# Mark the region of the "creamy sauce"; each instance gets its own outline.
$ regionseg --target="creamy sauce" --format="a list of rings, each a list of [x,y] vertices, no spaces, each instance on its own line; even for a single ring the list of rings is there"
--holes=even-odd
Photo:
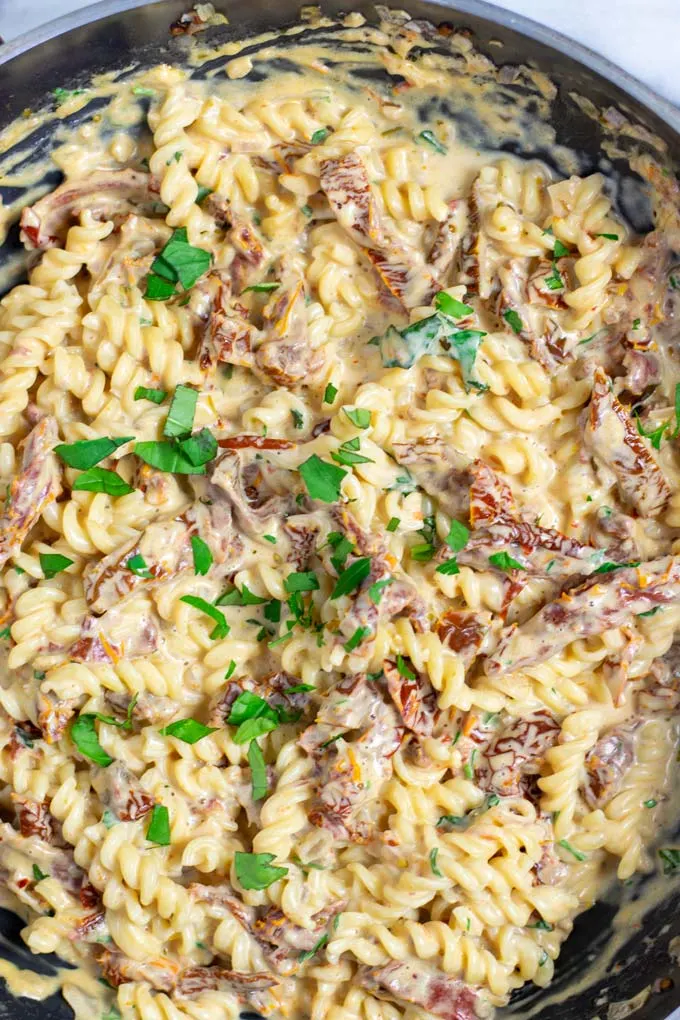
[[[23,835],[1,823],[0,868],[28,923],[23,936],[32,952],[55,951],[80,967],[44,978],[0,960],[0,973],[12,994],[42,999],[61,989],[78,1017],[171,1015],[231,1017],[239,1007],[278,1017],[441,1016],[441,1006],[482,1017],[528,979],[545,988],[574,916],[601,896],[603,885],[650,867],[648,848],[674,811],[664,803],[678,734],[673,660],[660,677],[649,670],[670,651],[680,616],[675,580],[680,474],[670,434],[677,369],[663,236],[647,248],[613,210],[602,175],[581,179],[576,156],[556,144],[550,116],[555,86],[530,68],[499,72],[462,35],[430,37],[396,18],[369,28],[357,14],[338,25],[312,11],[304,25],[210,50],[198,35],[180,65],[111,72],[49,110],[28,113],[0,139],[0,184],[19,191],[2,209],[3,232],[47,190],[44,176],[56,163],[70,183],[92,182],[78,206],[38,203],[23,224],[28,243],[46,248],[29,279],[4,299],[0,327],[0,471],[12,497],[4,509],[3,611],[13,638],[0,688],[2,817],[18,811]],[[152,445],[161,440],[170,401],[136,393],[199,389],[189,425],[218,437],[227,452],[207,478],[141,466],[127,445],[103,463],[131,488],[120,497],[73,488],[81,462],[64,470],[47,432],[58,427],[62,443],[127,435]],[[190,265],[209,253],[218,273],[192,279],[186,300],[149,300],[149,277],[163,290],[178,228],[186,228]],[[272,727],[241,741],[228,713],[242,688],[285,706]],[[644,909],[639,902],[623,906],[607,950],[568,993],[600,979]],[[271,854],[280,880],[251,886],[234,854]],[[592,371],[603,363],[618,395],[597,427]],[[91,714],[98,747],[77,756],[65,727]],[[335,592],[347,564],[371,559],[369,590]],[[30,160],[33,131],[60,120],[50,163]],[[612,579],[611,561],[644,563],[626,583],[640,592],[629,605]],[[310,458],[336,470],[331,499],[309,486]],[[507,141],[550,155],[552,168],[495,152]],[[557,619],[558,593],[586,578],[593,588],[565,600],[582,611]],[[210,725],[196,742],[162,731],[170,719]],[[660,183],[660,225],[673,237],[676,196]],[[641,440],[629,404],[652,387],[654,397],[640,425],[655,441]],[[636,165],[658,186],[659,169],[640,153]],[[148,826],[164,810],[170,823],[167,840]],[[651,907],[669,887],[659,878],[644,895]],[[16,282],[20,259],[3,267],[5,287]],[[241,453],[228,445],[243,434],[258,439]],[[45,554],[69,559],[52,578]],[[402,79],[387,90],[377,71]],[[101,985],[96,960],[118,991]]]

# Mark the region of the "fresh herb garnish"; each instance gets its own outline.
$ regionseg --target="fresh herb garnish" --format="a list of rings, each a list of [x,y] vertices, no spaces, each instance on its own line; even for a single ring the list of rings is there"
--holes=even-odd
[[[615,233],[597,233],[593,236],[604,238],[610,240],[615,241],[619,240],[619,235]]]
[[[332,382],[329,382],[326,387],[324,393],[323,402],[328,404],[332,404],[337,396],[338,390]]]
[[[192,745],[211,733],[216,731],[217,727],[210,727],[203,724],[192,718],[186,718],[171,723],[159,731],[163,735],[174,737],[188,744]]]
[[[134,492],[134,488],[130,485],[114,471],[95,466],[79,475],[75,480],[72,486],[72,491],[87,491],[104,493],[114,497],[122,496]]]
[[[167,391],[160,389],[149,388],[141,386],[138,386],[134,392],[134,401],[145,399],[157,404],[161,404],[167,397]]]
[[[44,873],[42,871],[38,865],[34,863],[32,867],[33,875],[35,881],[38,882],[43,880],[49,877]]]
[[[156,90],[152,88],[141,86],[135,86],[132,88],[132,92],[134,95],[150,97],[156,95]]]
[[[191,433],[198,396],[198,391],[192,387],[180,384],[176,388],[171,403],[163,430],[163,435],[167,438],[179,438]]]
[[[416,679],[415,673],[408,667],[402,655],[398,653],[396,661],[397,670],[400,676],[411,681]]]
[[[399,526],[400,522],[400,518],[396,517],[391,517],[385,529],[389,532],[395,532]]]
[[[623,563],[614,563],[607,560],[594,570],[593,574],[607,573],[618,569],[632,567],[637,567],[640,563],[640,561],[631,561]]]
[[[417,138],[430,146],[439,154],[447,154],[447,148],[440,142],[432,131],[428,129],[421,131]]]
[[[677,873],[680,869],[680,850],[671,848],[661,848],[658,852],[663,864],[663,871],[665,875],[669,875]]]
[[[209,268],[212,260],[211,252],[189,245],[185,226],[175,230],[170,238],[152,264],[151,272],[148,276],[145,297],[151,300],[165,300],[176,293],[176,286],[179,282],[185,290],[189,290]]]
[[[454,519],[451,522],[449,532],[446,537],[445,540],[449,547],[455,551],[459,551],[463,549],[469,540],[470,532],[466,526]]]
[[[510,326],[513,332],[518,335],[521,334],[524,327],[521,317],[517,312],[511,309],[507,309],[503,314],[503,318]]]
[[[295,409],[291,409],[291,415],[293,419],[294,427],[297,429],[302,429],[304,426],[304,419],[303,415],[299,410]]]
[[[183,453],[182,443],[176,444],[172,442],[152,441],[145,441],[135,443],[134,452],[143,461],[153,468],[166,473],[187,474],[204,474],[206,470],[204,465],[197,465]]]
[[[431,870],[434,875],[438,877],[444,877],[438,866],[437,861],[438,856],[439,848],[435,847],[430,851],[429,858]]]
[[[661,445],[661,441],[666,431],[670,429],[670,422],[665,422],[653,429],[646,432],[638,414],[636,412],[635,418],[638,433],[643,437],[649,439],[652,446],[655,450],[660,450]]]
[[[251,774],[252,796],[254,801],[262,799],[266,796],[268,789],[267,769],[262,751],[256,740],[252,740],[249,746],[248,753],[248,759],[251,770]]]
[[[558,239],[556,239],[554,244],[553,251],[553,255],[555,259],[558,259],[570,255],[569,250],[566,245]]]
[[[327,127],[323,127],[316,130],[312,135],[310,140],[311,144],[316,145],[320,144],[325,141],[331,132],[331,129]]]
[[[492,554],[488,557],[489,563],[498,568],[506,571],[514,569],[521,570],[527,569],[520,563],[506,552],[501,552],[499,553]]]
[[[344,411],[347,417],[354,426],[363,430],[369,427],[371,423],[371,414],[370,410],[363,408],[358,408],[352,409],[344,408]]]
[[[169,816],[168,808],[163,805],[155,804],[152,810],[149,825],[147,829],[146,836],[147,840],[161,846],[167,846],[171,843]]]
[[[561,839],[558,844],[561,847],[567,851],[574,856],[577,861],[582,862],[586,860],[586,855],[577,849],[571,846],[571,844],[565,839]]]
[[[70,444],[60,444],[55,447],[55,453],[70,467],[81,470],[86,470],[94,466],[107,457],[119,447],[133,440],[133,435],[119,438],[99,438],[92,440],[83,440]]]
[[[366,626],[359,626],[354,632],[347,642],[345,642],[343,646],[345,651],[349,653],[356,649],[361,643],[371,632],[370,627]]]
[[[455,575],[460,573],[460,569],[456,559],[455,558],[451,558],[437,566],[435,572],[447,576]]]
[[[453,297],[443,290],[436,294],[434,301],[435,309],[454,319],[458,319],[473,314],[474,308]]]
[[[147,579],[153,578],[153,575],[146,562],[141,554],[136,554],[129,558],[125,565],[127,569],[137,576]]]
[[[310,497],[329,503],[339,501],[341,483],[347,474],[345,470],[322,460],[314,453],[307,461],[300,465],[299,470]]]
[[[53,89],[52,93],[55,98],[57,105],[59,105],[76,96],[84,94],[89,90],[83,89],[76,89],[70,90],[58,87]]]
[[[71,738],[81,754],[102,767],[106,767],[113,763],[113,758],[101,747],[95,726],[96,714],[92,713],[78,715],[71,725],[70,730]]]
[[[213,193],[214,189],[204,186],[199,186],[195,200],[195,204],[201,205],[207,196]]]
[[[297,592],[306,592],[319,589],[320,585],[316,574],[312,571],[295,572],[288,575],[284,582],[285,590],[290,593]]]
[[[546,931],[550,932],[553,931],[553,926],[545,921],[541,918],[536,922],[532,924],[525,926],[530,929],[534,929]]]
[[[556,264],[553,264],[552,271],[548,276],[544,277],[544,281],[550,290],[557,290],[564,289],[564,282],[562,277]]]
[[[394,579],[392,578],[387,578],[375,582],[369,587],[368,592],[369,597],[375,605],[379,605],[384,592],[384,588],[393,583]]]
[[[40,565],[45,579],[50,579],[73,564],[73,560],[60,554],[47,554],[39,553],[39,559]]]
[[[204,540],[197,535],[192,535],[190,540],[192,549],[194,568],[195,575],[206,575],[208,572],[213,562],[213,557],[210,548]]]
[[[236,876],[242,887],[247,890],[262,890],[267,888],[272,884],[288,874],[288,868],[284,867],[274,866],[270,863],[275,859],[275,855],[267,853],[259,854],[236,852],[234,858],[234,864]]]
[[[230,628],[222,612],[206,600],[198,596],[186,595],[180,598],[181,601],[187,604],[209,616],[217,624],[210,634],[211,639],[215,640],[224,638],[228,635]]]
[[[369,557],[363,557],[356,560],[345,570],[339,576],[334,589],[330,597],[333,600],[350,593],[360,586],[363,581],[368,577],[371,569],[371,561]]]

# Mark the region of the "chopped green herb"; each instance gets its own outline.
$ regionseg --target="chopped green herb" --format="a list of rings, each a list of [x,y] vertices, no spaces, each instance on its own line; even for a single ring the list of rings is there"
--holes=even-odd
[[[375,605],[379,604],[383,596],[384,588],[393,583],[394,579],[392,578],[387,578],[375,582],[369,587],[368,592],[369,597]]]
[[[157,441],[145,441],[135,443],[134,453],[150,466],[165,473],[188,474],[204,474],[206,470],[204,465],[195,465],[182,451],[181,444]]]
[[[435,572],[446,576],[455,575],[460,573],[460,569],[456,559],[452,558],[438,565]]]
[[[577,849],[571,846],[571,844],[565,839],[561,839],[558,844],[561,847],[567,851],[572,854],[577,861],[582,862],[586,860],[586,855]]]
[[[663,870],[665,875],[674,874],[680,870],[680,850],[671,848],[661,848],[658,852],[663,864]]]
[[[280,622],[281,612],[281,602],[277,600],[271,600],[266,605],[264,611],[265,619],[271,622],[276,623]]]
[[[315,956],[319,950],[325,947],[328,943],[330,935],[327,932],[321,936],[313,948],[307,951],[301,951],[298,955],[298,961],[303,962]]]
[[[188,744],[194,744],[211,733],[216,731],[217,727],[209,727],[191,718],[178,720],[161,729],[159,732],[163,735],[172,736]]]
[[[338,390],[333,383],[329,382],[326,387],[324,393],[323,402],[328,404],[332,404],[337,396]]]
[[[116,472],[96,466],[80,474],[75,480],[71,488],[75,491],[86,491],[106,493],[114,498],[135,492],[134,488],[121,478]]]
[[[410,553],[412,559],[418,562],[429,562],[432,558],[434,554],[434,547],[431,543],[427,542],[411,546]]]
[[[639,329],[641,324],[641,319],[639,318],[635,318],[632,324],[632,328],[633,330],[637,330]]]
[[[593,236],[604,238],[610,240],[615,241],[619,240],[619,235],[615,233],[597,233]]]
[[[357,648],[357,647],[371,632],[370,628],[366,626],[362,626],[357,628],[353,634],[347,642],[345,642],[343,646],[346,652],[350,652]]]
[[[81,470],[87,470],[100,462],[121,446],[133,440],[133,435],[119,438],[99,438],[92,440],[83,440],[70,444],[60,444],[55,447],[55,453],[69,466]]]
[[[449,532],[445,539],[446,542],[453,551],[459,551],[464,548],[468,541],[470,533],[468,527],[454,519],[451,522]]]
[[[432,147],[438,154],[447,154],[447,148],[441,144],[435,135],[431,130],[426,129],[417,136],[419,140],[421,140]]]
[[[651,609],[642,613],[636,615],[639,617],[650,617],[655,615],[662,610],[662,606],[656,606]]]
[[[103,813],[101,821],[105,826],[108,829],[112,828],[118,821],[116,817],[109,809],[105,809]]]
[[[553,291],[556,290],[564,289],[564,282],[556,264],[553,264],[552,272],[548,276],[544,277],[544,281],[549,289]]]
[[[76,89],[70,90],[58,87],[51,92],[55,98],[58,106],[59,105],[76,96],[86,93],[89,90],[83,89]]]
[[[524,327],[521,317],[516,311],[509,309],[503,313],[503,319],[508,323],[515,334],[520,335]]]
[[[550,932],[553,931],[553,926],[545,921],[541,918],[536,922],[532,924],[525,926],[530,929],[534,929],[546,931]]]
[[[385,529],[390,532],[395,532],[399,526],[400,522],[400,518],[396,517],[391,517]]]
[[[478,351],[482,341],[487,333],[481,330],[465,329],[447,336],[442,344],[444,349],[443,353],[451,357],[459,362],[464,386],[467,392],[471,387],[480,390],[488,388],[473,378],[473,372]]]
[[[197,535],[191,535],[191,544],[193,557],[194,571],[196,575],[206,575],[208,572],[213,562],[213,557],[210,548],[204,540]]]
[[[32,867],[34,880],[38,882],[47,878],[48,876],[42,872],[38,865],[34,863]]]
[[[397,670],[400,676],[408,680],[415,680],[417,675],[409,668],[401,654],[398,654],[396,661]]]
[[[171,840],[169,816],[168,808],[163,805],[155,804],[152,810],[150,822],[146,834],[147,840],[161,846],[166,846],[170,845]]]
[[[272,282],[267,282],[251,285],[243,289],[242,294],[249,292],[262,293],[269,293],[279,288],[281,284],[277,281],[270,281]]]
[[[234,864],[236,876],[242,887],[247,890],[262,890],[267,888],[272,884],[288,874],[288,868],[270,865],[276,856],[268,853],[259,854],[236,852],[234,858]]]
[[[289,695],[295,693],[304,693],[313,691],[317,688],[313,685],[302,683],[288,688],[283,691],[283,695]]]
[[[78,715],[71,725],[70,730],[71,738],[81,754],[90,759],[102,767],[106,767],[113,763],[113,758],[101,747],[95,725],[96,715],[92,713]]]
[[[643,806],[648,809],[652,809],[657,806],[658,802],[657,800],[652,798],[647,800],[643,802]]]
[[[177,441],[177,450],[180,455],[196,467],[201,467],[214,459],[217,454],[218,448],[217,441],[209,429],[203,428],[198,432]]]
[[[160,279],[172,285],[172,294],[178,281],[186,291],[209,269],[212,259],[210,252],[189,244],[185,226],[175,230],[170,238],[151,265],[152,272],[147,279],[147,297],[150,281]]]
[[[268,789],[267,771],[262,750],[254,739],[249,745],[248,754],[248,759],[251,770],[251,774],[252,796],[254,801],[262,799],[266,796]]]
[[[338,451],[331,452],[331,458],[337,463],[348,466],[364,463],[375,463],[372,459],[355,452],[359,447],[360,443],[359,437],[355,437],[355,439],[347,441],[341,445]]]
[[[307,217],[311,217],[313,215],[313,211],[309,203],[302,206],[300,211]]]
[[[213,193],[214,189],[204,186],[199,186],[195,200],[194,200],[196,204],[201,205],[207,196]]]
[[[161,389],[157,389],[138,386],[134,392],[134,399],[135,401],[143,399],[149,400],[156,404],[160,404],[167,398],[167,391]]]
[[[224,638],[228,635],[230,628],[222,612],[213,605],[201,597],[189,595],[185,595],[180,598],[181,601],[187,604],[209,616],[217,624],[210,634],[211,639],[215,640]]]
[[[666,431],[670,429],[670,422],[665,422],[654,428],[646,432],[638,414],[636,412],[635,417],[638,434],[649,439],[652,446],[655,450],[660,450],[661,445],[661,441]]]
[[[140,96],[146,96],[150,97],[156,95],[156,90],[152,88],[141,86],[134,86],[132,89],[132,94]]]
[[[9,626],[1,629],[0,632],[0,639],[5,640],[9,639],[11,635],[11,631]]]
[[[192,387],[180,384],[175,389],[162,434],[167,438],[179,438],[191,433],[198,396],[198,391]]]
[[[310,140],[311,144],[315,145],[320,144],[325,141],[331,132],[330,128],[324,127],[316,130],[312,135]]]
[[[39,560],[41,569],[45,578],[50,579],[73,564],[73,560],[60,554],[47,554],[39,553]]]
[[[306,592],[319,589],[320,585],[316,574],[311,570],[306,572],[295,572],[288,575],[284,582],[284,586],[287,592]]]
[[[669,280],[670,288],[673,290],[680,290],[680,278],[673,275],[670,275]]]
[[[152,273],[147,276],[144,298],[150,301],[166,301],[176,294],[176,284]]]
[[[474,308],[453,297],[444,291],[439,291],[434,300],[435,308],[439,311],[452,318],[457,319],[473,314]]]
[[[297,429],[302,429],[304,426],[304,419],[303,415],[299,410],[295,409],[291,409],[291,415],[293,419],[294,427]]]
[[[360,586],[368,576],[371,569],[371,561],[369,557],[363,557],[356,560],[345,570],[340,574],[330,598],[333,600],[350,593]]]
[[[474,779],[474,763],[477,752],[477,749],[473,749],[470,756],[470,760],[464,765],[463,772],[465,776],[468,780],[473,781]]]
[[[503,570],[510,570],[512,569],[525,570],[525,567],[506,552],[502,552],[498,553],[492,554],[489,557],[489,563]]]
[[[334,552],[331,558],[331,563],[339,574],[344,567],[348,555],[352,552],[354,545],[346,536],[342,536],[338,533],[329,533],[328,539],[330,544],[333,545]],[[331,535],[337,535],[337,541],[331,539]]]
[[[444,877],[438,866],[437,861],[438,856],[439,848],[436,847],[431,850],[429,855],[429,859],[431,870],[434,875],[438,877]]]
[[[637,567],[640,563],[640,561],[631,561],[619,564],[607,561],[602,564],[596,569],[593,572],[593,574],[607,573],[618,569],[632,567]]]
[[[354,426],[363,430],[369,427],[371,423],[371,413],[369,409],[359,408],[352,409],[344,408],[344,411],[347,417]]]
[[[314,453],[307,461],[300,465],[299,470],[310,497],[329,503],[339,501],[341,483],[347,474],[345,470],[322,460]]]
[[[558,259],[569,255],[569,249],[558,239],[556,239],[554,244],[553,251],[553,255],[555,259]]]

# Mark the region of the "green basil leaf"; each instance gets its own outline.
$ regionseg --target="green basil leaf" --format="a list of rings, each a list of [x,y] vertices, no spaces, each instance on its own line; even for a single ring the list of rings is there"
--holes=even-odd
[[[281,602],[278,600],[272,600],[266,603],[264,611],[264,616],[267,621],[275,623],[280,622],[281,614]]]
[[[198,432],[181,440],[177,444],[177,448],[181,455],[198,467],[206,464],[216,457],[218,450],[218,444],[213,434],[206,427]]]
[[[444,877],[437,864],[439,848],[435,847],[430,851],[429,858],[431,870],[434,875],[438,877]]]
[[[266,796],[268,789],[267,769],[263,754],[261,749],[254,739],[249,745],[248,754],[248,759],[251,770],[252,796],[254,801],[262,799]]]
[[[138,386],[134,392],[134,401],[145,399],[157,404],[163,403],[167,396],[167,391],[160,389],[149,388],[141,386]]]
[[[168,438],[177,438],[185,436],[191,432],[198,398],[198,391],[191,387],[180,384],[175,389],[162,434]]]
[[[245,288],[241,293],[244,294],[248,292],[259,292],[268,293],[273,291],[280,287],[280,282],[265,282],[262,283],[251,285]]]
[[[527,925],[526,928],[547,931],[549,932],[553,931],[553,926],[542,919],[532,924]]]
[[[345,470],[322,460],[315,453],[306,461],[300,465],[299,470],[310,497],[328,503],[337,502],[340,498],[340,486],[347,473]]]
[[[101,747],[95,725],[96,715],[92,713],[86,713],[78,716],[72,723],[70,729],[71,738],[81,754],[103,767],[107,767],[113,762],[113,758]]]
[[[83,440],[70,444],[60,444],[55,447],[55,452],[68,466],[82,470],[87,470],[100,462],[121,446],[133,440],[133,435],[119,438],[99,438],[92,440]]]
[[[165,301],[173,297],[176,292],[176,284],[164,279],[154,273],[150,273],[147,277],[144,298],[150,301]]]
[[[211,639],[222,639],[228,635],[230,628],[222,612],[206,600],[198,596],[186,595],[180,598],[181,601],[204,613],[214,620],[216,625],[210,635]]]
[[[312,145],[316,145],[324,142],[331,132],[328,127],[322,127],[324,128],[317,129],[312,135],[310,140]]]
[[[384,592],[384,588],[393,583],[395,578],[389,578],[381,580],[375,582],[369,587],[368,592],[369,597],[374,604],[378,605],[382,598]]]
[[[410,553],[412,559],[419,562],[429,562],[432,558],[434,554],[434,547],[432,543],[427,542],[411,546]]]
[[[194,567],[194,571],[196,575],[206,575],[208,572],[213,562],[213,557],[210,549],[206,542],[197,535],[191,535],[191,543]]]
[[[564,289],[564,282],[560,273],[556,265],[554,263],[553,266],[552,271],[548,276],[544,277],[544,281],[550,290],[559,290]]]
[[[108,829],[112,828],[118,821],[115,815],[109,809],[105,809],[102,816],[101,820],[104,825]]]
[[[460,573],[460,568],[455,558],[451,558],[437,566],[435,572],[447,576],[455,575]]]
[[[168,808],[163,805],[155,804],[152,810],[149,825],[147,829],[146,836],[147,840],[161,846],[169,846],[171,841],[169,817]]]
[[[326,387],[324,393],[323,402],[328,404],[332,404],[337,396],[338,390],[333,384],[329,382]]]
[[[452,318],[457,319],[473,314],[474,308],[453,297],[444,291],[440,291],[435,297],[434,302],[435,306],[438,310]]]
[[[391,517],[387,525],[386,530],[389,532],[395,532],[399,526],[400,522],[400,518],[396,517]]]
[[[153,576],[152,572],[148,569],[146,562],[141,554],[135,554],[126,562],[126,568],[136,575],[146,579],[151,579]]]
[[[354,548],[353,543],[345,536],[341,536],[340,533],[331,533],[328,537],[329,542],[334,548],[334,552],[330,559],[331,563],[339,574],[343,568],[348,555]],[[338,542],[331,541],[331,534],[338,535]]]
[[[297,429],[302,429],[304,426],[304,419],[303,415],[299,410],[295,409],[291,409],[291,415],[293,419],[294,427]]]
[[[619,235],[614,233],[597,233],[593,236],[597,237],[601,237],[610,240],[615,241],[619,241]]]
[[[39,553],[39,560],[41,569],[45,578],[50,579],[73,564],[73,560],[60,554],[47,554]]]
[[[145,441],[135,443],[134,453],[150,466],[167,473],[188,474],[205,474],[205,466],[197,466],[181,453],[179,446],[169,442],[153,441]]]
[[[571,844],[565,839],[561,839],[558,844],[558,845],[566,850],[574,856],[577,861],[582,862],[586,860],[586,854],[571,846]]]
[[[136,86],[132,88],[132,92],[134,95],[145,96],[150,97],[156,95],[156,90],[152,88],[140,86]]]
[[[433,148],[438,154],[447,154],[447,148],[441,144],[435,135],[431,130],[427,129],[419,133],[418,138]]]
[[[130,485],[114,471],[95,466],[79,475],[75,480],[72,486],[72,491],[88,491],[105,493],[114,497],[122,496],[134,492],[134,488]]]
[[[363,557],[356,560],[345,570],[340,574],[330,598],[333,600],[350,593],[356,589],[369,575],[371,568],[371,561],[369,557]]]
[[[343,646],[346,652],[352,652],[371,632],[370,628],[366,626],[360,626],[355,631],[348,641]]]
[[[459,551],[463,549],[469,540],[470,532],[466,526],[454,519],[451,523],[449,532],[445,540],[448,545],[455,551]]]
[[[520,563],[506,552],[501,552],[489,555],[489,563],[498,568],[506,571],[514,569],[521,570],[527,569]]]
[[[214,193],[214,189],[204,186],[199,186],[195,200],[195,204],[201,205],[207,196]]]
[[[503,319],[508,323],[515,334],[520,335],[524,327],[521,317],[515,310],[509,309],[503,313]]]
[[[396,664],[399,675],[408,680],[415,680],[417,675],[409,668],[401,654],[397,654]]]
[[[203,274],[209,269],[212,259],[210,252],[193,246],[188,243],[186,227],[175,229],[173,234],[151,266],[152,272],[168,278],[168,267],[174,275],[174,280],[180,282],[185,290],[190,289]]]
[[[556,239],[554,244],[553,251],[553,257],[557,259],[568,256],[570,253],[568,247],[563,244],[559,239]]]
[[[400,330],[391,325],[379,339],[383,367],[411,368],[420,357],[431,352],[442,331],[442,322],[439,314],[435,314],[424,319],[418,321]]]
[[[370,410],[363,408],[348,409],[344,407],[344,411],[347,417],[354,426],[363,430],[369,427],[371,423],[371,414]]]
[[[191,718],[186,718],[171,723],[159,731],[163,735],[172,736],[188,744],[192,745],[211,733],[216,731],[217,727],[209,727]]]
[[[645,438],[649,439],[652,446],[655,450],[660,450],[662,439],[666,431],[670,429],[672,425],[668,421],[661,424],[654,429],[647,431],[646,432],[638,414],[636,412],[635,419],[638,433]]]
[[[38,882],[48,877],[49,876],[42,872],[38,865],[34,863],[32,867],[33,875],[35,881]]]
[[[669,875],[677,873],[680,869],[680,850],[672,848],[660,848],[658,852],[663,864],[663,871],[665,875]]]
[[[593,571],[593,574],[607,573],[619,569],[631,567],[637,567],[640,563],[640,561],[632,561],[621,563],[615,563],[606,561]]]
[[[263,715],[267,715],[274,720],[278,719],[275,711],[268,704],[265,700],[258,695],[246,690],[241,692],[232,705],[228,719],[228,724],[237,726],[247,720],[258,717]]]
[[[249,719],[240,724],[233,737],[234,743],[239,744],[249,743],[261,736],[276,729],[279,724],[278,718],[273,719],[268,716],[258,716],[255,718]]]
[[[483,338],[488,334],[482,330],[466,329],[447,335],[446,340],[450,347],[444,347],[443,353],[458,361],[460,365],[462,378],[465,389],[468,390],[471,386],[477,388],[483,388],[474,378],[474,368],[478,351]]]
[[[285,590],[290,593],[297,592],[306,592],[320,589],[319,581],[316,575],[312,570],[306,572],[295,572],[288,575],[284,582]]]
[[[288,868],[270,865],[275,858],[273,854],[265,853],[259,854],[236,852],[234,858],[234,865],[236,876],[241,886],[247,890],[262,890],[267,888],[272,884],[288,874]]]

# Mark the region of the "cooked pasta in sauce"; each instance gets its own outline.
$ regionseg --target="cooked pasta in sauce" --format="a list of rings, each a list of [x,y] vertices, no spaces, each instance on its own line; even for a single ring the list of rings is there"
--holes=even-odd
[[[342,26],[362,58],[390,75],[352,81],[349,51],[334,65],[323,45],[293,48],[284,67],[267,47],[268,74],[233,45],[225,83],[165,65],[115,85],[111,102],[54,153],[66,181],[22,211],[21,228],[33,268],[0,302],[0,436],[3,677],[0,683],[0,874],[34,953],[55,952],[83,968],[58,979],[77,1016],[219,1020],[247,1011],[294,1020],[467,1020],[488,1015],[526,981],[548,985],[561,944],[614,871],[621,881],[650,866],[678,734],[680,590],[679,366],[673,340],[680,272],[672,267],[678,232],[675,184],[641,157],[638,168],[665,197],[654,232],[640,237],[616,214],[603,175],[559,177],[544,164],[466,146],[433,101],[457,88],[456,67],[476,60],[468,40],[385,13],[376,29],[354,14]],[[136,123],[147,107],[150,138],[119,128]],[[663,847],[659,864],[680,867],[680,850]]]

